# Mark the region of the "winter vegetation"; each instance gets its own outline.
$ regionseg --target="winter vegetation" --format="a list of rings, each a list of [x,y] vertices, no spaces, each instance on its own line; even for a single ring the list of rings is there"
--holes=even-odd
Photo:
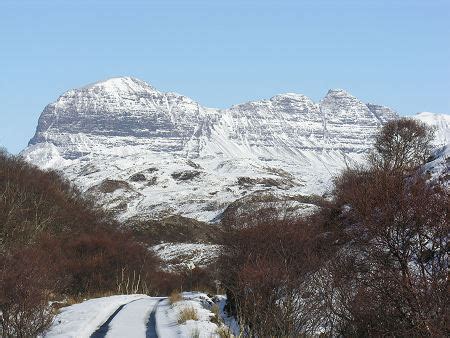
[[[433,130],[420,122],[408,119],[399,119],[387,123],[377,136],[366,166],[345,169],[335,180],[331,197],[323,200],[318,212],[302,219],[282,219],[271,213],[248,215],[252,220],[235,218],[234,222],[228,222],[223,240],[224,249],[220,261],[221,279],[228,296],[228,311],[235,315],[245,336],[390,336],[444,337],[449,331],[448,287],[449,209],[448,192],[441,183],[420,169],[429,158]]]
[[[163,296],[173,290],[197,286],[207,288],[202,282],[209,279],[207,273],[198,268],[187,273],[161,271],[159,258],[142,241],[138,241],[130,232],[125,230],[103,210],[96,207],[94,203],[83,196],[74,187],[55,172],[41,170],[17,157],[2,151],[0,155],[0,336],[33,337],[43,332],[51,325],[53,316],[58,308],[83,299],[102,295],[143,293]]]

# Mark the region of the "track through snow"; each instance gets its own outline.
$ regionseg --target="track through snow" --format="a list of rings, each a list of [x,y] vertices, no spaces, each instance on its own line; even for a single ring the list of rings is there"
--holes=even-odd
[[[118,313],[109,325],[109,329],[105,337],[109,338],[120,337],[138,337],[157,338],[158,336],[156,329],[156,322],[155,317],[156,309],[161,299],[155,298],[145,298],[129,303],[122,309]]]
[[[82,303],[62,308],[60,312],[55,318],[52,326],[44,337],[102,338],[121,337],[145,338],[168,337],[189,337],[197,333],[202,337],[218,337],[217,332],[218,326],[210,321],[213,316],[210,310],[213,303],[206,294],[195,292],[184,292],[183,300],[171,305],[166,297],[151,297],[144,295],[127,295],[106,297],[88,300]],[[178,315],[185,307],[194,308],[198,315],[198,320],[189,320],[184,323],[178,323]]]
[[[109,326],[111,322],[115,317],[122,309],[123,307],[127,305],[128,304],[124,304],[120,306],[119,306],[115,312],[106,320],[106,322],[101,325],[90,337],[91,338],[104,338],[109,329]]]
[[[152,311],[149,316],[146,326],[146,338],[157,338],[158,336],[157,330],[156,327],[156,311],[158,307],[158,306],[162,299],[160,299],[154,307]]]

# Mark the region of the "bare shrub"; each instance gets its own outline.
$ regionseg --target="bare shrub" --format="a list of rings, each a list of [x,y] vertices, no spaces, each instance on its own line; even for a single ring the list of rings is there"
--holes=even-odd
[[[340,204],[347,206],[343,215],[349,225],[346,230],[352,248],[342,251],[354,265],[345,267],[350,275],[345,287],[354,290],[346,305],[350,315],[351,333],[384,335],[396,332],[403,335],[418,333],[423,336],[444,335],[447,312],[445,305],[447,301],[448,265],[449,202],[448,195],[441,187],[428,182],[422,176],[405,177],[400,174],[376,170],[371,171],[347,173],[343,176],[337,186],[337,198]],[[363,190],[356,183],[364,176]]]
[[[229,328],[228,327],[224,325],[221,325],[217,328],[216,333],[220,338],[233,338],[234,336],[231,332]]]
[[[75,239],[69,235],[57,237],[52,237],[41,240],[40,246],[48,252],[52,252],[53,256],[60,255],[57,264],[62,275],[66,276],[66,285],[65,292],[70,295],[99,293],[100,292],[113,292],[126,293],[149,292],[152,288],[152,274],[158,268],[159,260],[143,245],[136,242],[130,234],[117,231],[96,230],[92,232],[79,234]]]
[[[220,265],[222,269],[221,280],[227,291],[228,304],[226,309],[228,313],[236,316],[245,334],[252,336],[294,336],[302,333],[305,325],[304,319],[301,315],[303,304],[301,300],[302,285],[310,273],[316,269],[319,257],[329,251],[326,237],[321,241],[316,241],[317,229],[303,222],[281,221],[271,221],[265,222],[260,220],[259,224],[245,228],[229,228],[224,239],[224,250],[220,261]]]
[[[92,230],[97,227],[110,228],[116,225],[105,212],[95,207],[93,202],[83,198],[77,190],[55,172],[47,171],[42,171],[19,158],[0,152],[0,252],[35,243],[39,236],[43,233],[49,233],[58,234],[66,232],[74,233]]]
[[[158,295],[168,295],[175,290],[180,289],[183,284],[183,278],[180,274],[171,272],[163,271],[158,270],[153,273],[151,277],[151,290],[153,294]]]
[[[50,171],[44,172],[18,158],[2,152],[0,156],[0,253],[8,254],[21,248],[34,246],[47,255],[53,276],[63,287],[56,291],[65,295],[76,296],[83,294],[95,294],[113,292],[127,293],[136,292],[150,292],[152,284],[156,284],[154,271],[158,269],[159,261],[144,245],[136,241],[132,235],[118,229],[118,224],[110,218],[108,214],[94,206],[93,202],[85,198],[72,186],[57,174]]]
[[[179,291],[172,291],[169,296],[169,303],[173,305],[173,304],[182,300],[184,299]]]
[[[55,281],[51,279],[51,267],[45,257],[39,251],[32,249],[27,249],[10,255],[5,255],[1,257],[0,271],[0,336],[5,337],[32,337],[43,333],[51,324],[53,317],[52,309],[48,302],[50,298],[50,293],[55,286]]]
[[[187,307],[179,311],[178,318],[178,322],[179,324],[183,324],[187,321],[189,320],[193,320],[195,321],[199,319],[198,316],[196,309],[193,307]]]

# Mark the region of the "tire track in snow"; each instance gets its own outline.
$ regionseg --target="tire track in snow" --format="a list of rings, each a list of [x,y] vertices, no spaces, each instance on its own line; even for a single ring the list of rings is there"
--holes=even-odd
[[[160,302],[163,300],[161,299],[159,299],[157,303],[155,305],[149,316],[146,326],[146,338],[158,338],[158,336],[156,328],[157,325],[156,320],[156,311]]]
[[[127,303],[123,304],[117,308],[115,312],[89,337],[92,338],[105,338],[106,335],[109,329],[109,326],[112,321],[115,317],[125,306],[138,300],[140,299],[138,299]]]

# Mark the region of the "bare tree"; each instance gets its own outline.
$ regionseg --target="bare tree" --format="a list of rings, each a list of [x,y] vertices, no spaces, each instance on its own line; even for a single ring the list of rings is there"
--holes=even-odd
[[[425,162],[430,155],[431,149],[431,143],[434,137],[434,130],[430,127],[419,121],[409,118],[401,118],[403,119],[392,120],[385,124],[376,138],[374,148],[369,157],[371,164],[384,170],[408,170],[413,169]]]
[[[380,335],[403,335],[438,336],[445,335],[448,316],[448,252],[450,227],[449,222],[449,201],[447,192],[441,187],[419,176],[405,176],[398,172],[381,171],[376,168],[371,170],[355,170],[344,173],[336,183],[336,203],[342,206],[342,222],[346,225],[347,243],[333,260],[335,265],[342,265],[341,257],[345,257],[354,263],[344,266],[350,277],[345,284],[339,283],[338,293],[353,290],[347,303],[341,308],[348,308],[349,318],[339,318],[348,323],[345,334]],[[327,267],[328,277],[333,276],[332,270]]]

